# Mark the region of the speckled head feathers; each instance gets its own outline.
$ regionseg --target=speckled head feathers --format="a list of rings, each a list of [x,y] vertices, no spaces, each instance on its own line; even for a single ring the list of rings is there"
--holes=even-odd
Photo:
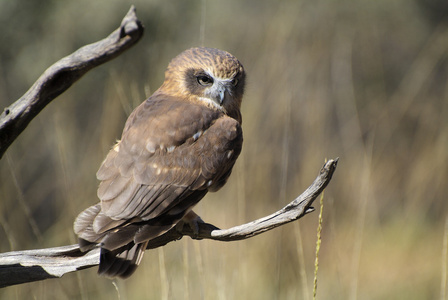
[[[169,65],[166,72],[166,79],[170,77],[171,73],[175,73],[180,70],[184,70],[190,68],[201,68],[212,73],[216,76],[223,79],[232,78],[238,74],[244,74],[244,68],[237,58],[225,51],[213,48],[200,47],[198,48],[191,48],[181,53],[172,60]]]
[[[186,50],[171,60],[165,73],[165,80],[163,84],[155,94],[160,93],[174,97],[183,100],[205,105],[213,109],[218,109],[241,122],[241,115],[239,111],[244,91],[245,81],[245,72],[243,67],[239,60],[231,54],[225,51],[213,48],[198,47]]]

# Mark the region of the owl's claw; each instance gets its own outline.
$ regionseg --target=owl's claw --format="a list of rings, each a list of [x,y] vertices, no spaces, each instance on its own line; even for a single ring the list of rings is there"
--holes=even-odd
[[[188,212],[177,225],[180,229],[186,224],[190,227],[193,232],[194,237],[197,237],[199,234],[199,223],[206,223],[201,219],[202,218],[193,211]]]

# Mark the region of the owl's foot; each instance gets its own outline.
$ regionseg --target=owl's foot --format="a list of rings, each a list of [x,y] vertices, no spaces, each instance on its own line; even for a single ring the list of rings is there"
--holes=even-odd
[[[181,228],[186,224],[190,227],[193,232],[193,234],[196,238],[198,236],[199,232],[199,223],[206,223],[201,219],[202,218],[193,211],[188,212],[177,225],[178,226]]]

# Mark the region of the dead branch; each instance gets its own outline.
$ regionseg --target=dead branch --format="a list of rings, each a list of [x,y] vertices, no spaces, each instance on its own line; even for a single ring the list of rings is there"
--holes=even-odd
[[[208,223],[199,223],[199,231],[196,235],[189,226],[185,224],[174,228],[156,239],[152,240],[148,248],[155,248],[163,246],[172,241],[178,240],[185,236],[189,236],[194,239],[209,239],[221,241],[232,241],[246,239],[301,218],[314,210],[311,206],[314,201],[329,183],[336,168],[338,159],[334,159],[325,163],[314,182],[299,196],[283,208],[272,214],[249,223],[222,230]],[[99,247],[84,253],[80,251],[78,245],[71,245],[62,247],[12,252],[0,254],[0,287],[4,287],[28,282],[60,277],[64,274],[99,265]]]
[[[124,18],[119,28],[113,32],[106,38],[93,44],[87,45],[79,49],[70,55],[63,58],[48,68],[25,94],[17,101],[4,109],[0,116],[0,159],[11,144],[20,134],[37,114],[50,102],[66,90],[89,70],[102,64],[114,58],[119,55],[139,41],[143,34],[144,29],[137,17],[135,13],[135,9],[133,5]]]

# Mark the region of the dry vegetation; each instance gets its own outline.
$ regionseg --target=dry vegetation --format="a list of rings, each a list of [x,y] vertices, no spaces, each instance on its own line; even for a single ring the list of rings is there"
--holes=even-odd
[[[250,77],[243,106],[245,142],[243,152],[226,187],[202,201],[196,210],[206,220],[224,229],[268,214],[287,203],[311,183],[325,158],[340,157],[338,171],[326,191],[322,243],[319,256],[318,299],[436,299],[443,293],[443,239],[448,206],[448,99],[447,79],[448,25],[438,19],[445,3],[397,0],[347,1],[184,1],[171,1],[134,1],[139,16],[146,28],[144,38],[133,48],[113,61],[92,71],[46,108],[14,143],[0,162],[0,252],[58,246],[75,243],[71,222],[82,209],[97,201],[95,173],[108,149],[119,136],[125,120],[132,109],[161,84],[164,70],[170,59],[186,48],[202,44],[227,50],[242,61]],[[125,281],[113,281],[97,276],[94,269],[68,274],[62,278],[1,289],[0,299],[311,299],[318,214],[314,213],[294,223],[245,241],[228,243],[185,239],[146,253],[142,265],[133,277]],[[4,107],[20,97],[49,65],[83,45],[104,37],[117,26],[131,4],[127,1],[4,1],[0,2],[0,106]]]

